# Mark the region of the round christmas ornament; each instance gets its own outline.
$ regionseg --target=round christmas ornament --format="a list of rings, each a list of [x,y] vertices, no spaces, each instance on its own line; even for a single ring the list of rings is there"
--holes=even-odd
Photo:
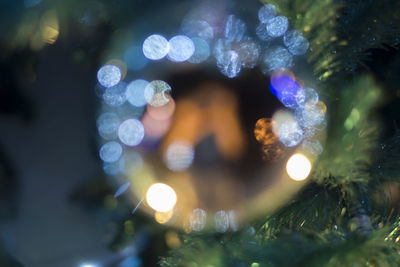
[[[96,90],[101,100],[97,123],[99,134],[99,152],[104,171],[117,189],[116,197],[128,197],[132,202],[133,213],[139,210],[149,213],[160,223],[184,228],[188,232],[208,229],[220,232],[235,231],[243,223],[255,217],[269,213],[289,200],[304,184],[312,171],[312,164],[323,150],[327,111],[316,90],[313,80],[296,76],[296,71],[307,69],[306,58],[309,43],[300,30],[291,28],[288,20],[271,4],[261,5],[247,13],[241,13],[222,2],[198,2],[178,8],[173,6],[143,14],[149,16],[149,24],[136,26],[115,36],[115,41],[98,72]],[[165,21],[165,13],[180,17],[180,21]]]

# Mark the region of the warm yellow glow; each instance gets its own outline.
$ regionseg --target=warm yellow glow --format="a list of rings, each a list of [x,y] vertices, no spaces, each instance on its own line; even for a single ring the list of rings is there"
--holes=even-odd
[[[166,212],[162,212],[156,211],[154,215],[155,220],[159,223],[161,224],[165,224],[166,223],[172,218],[173,214],[173,210],[172,209]]]
[[[286,167],[287,172],[290,177],[291,178],[296,181],[301,181],[306,179],[310,173],[312,167],[311,163],[308,158],[303,155],[299,153],[295,153],[297,154],[292,155],[287,162]]]
[[[152,185],[151,185],[147,191],[146,196],[146,200],[149,206],[155,210],[161,212],[166,212],[172,209],[176,203],[177,199],[177,197],[175,191],[169,186],[165,184],[161,183],[157,183]]]

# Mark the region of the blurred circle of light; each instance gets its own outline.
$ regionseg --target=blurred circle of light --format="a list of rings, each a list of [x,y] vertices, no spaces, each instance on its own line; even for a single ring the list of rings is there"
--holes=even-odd
[[[225,28],[224,35],[227,40],[231,42],[238,42],[242,40],[244,36],[246,29],[246,25],[242,20],[237,18],[233,15],[229,15],[226,23]]]
[[[321,101],[316,102],[314,101],[309,101],[304,105],[303,109],[298,109],[296,113],[297,117],[299,121],[302,126],[307,128],[312,127],[319,125],[324,122],[327,108],[325,104]]]
[[[198,232],[204,229],[205,225],[206,225],[207,213],[203,210],[199,208],[197,208],[193,210],[190,216],[189,221],[191,230]]]
[[[288,50],[281,46],[275,46],[277,47],[270,48],[265,54],[262,60],[262,70],[264,74],[268,74],[273,71],[276,70],[288,69],[292,67],[293,65],[293,56]]]
[[[215,227],[216,231],[222,233],[226,232],[229,228],[229,219],[228,215],[225,211],[221,210],[221,211],[216,212],[214,216]]]
[[[166,104],[170,100],[166,95],[167,93],[168,95],[171,90],[171,88],[169,84],[164,81],[160,80],[155,80],[148,84],[145,89],[144,95],[147,102],[151,105],[155,107],[160,107]]]
[[[210,42],[214,37],[214,31],[212,27],[211,27],[209,23],[203,20],[194,20],[190,19],[185,21],[184,22],[182,26],[182,32],[192,39],[192,40],[197,37],[206,41],[206,42]]]
[[[144,129],[142,124],[139,120],[135,119],[128,119],[121,123],[121,124],[118,130],[118,136],[122,143],[128,146],[135,146],[139,145],[142,141],[144,137]]]
[[[302,34],[299,30],[291,30],[286,33],[283,38],[284,44],[293,55],[302,55],[306,53],[309,47],[309,43],[308,41]]]
[[[194,157],[194,149],[192,145],[186,142],[181,141],[177,141],[170,144],[167,149],[164,156],[164,160],[168,168],[173,171],[183,171],[190,167],[193,161]]]
[[[101,159],[105,162],[110,163],[115,162],[121,157],[122,153],[122,147],[119,143],[114,141],[110,141],[101,146],[99,153]]]
[[[97,122],[98,131],[101,137],[108,140],[116,138],[117,134],[117,130],[119,126],[120,122],[119,117],[114,113],[110,112],[106,112],[104,113],[103,113],[98,117]]]
[[[318,140],[312,141],[304,140],[302,144],[302,149],[308,153],[312,155],[319,155],[323,152],[323,148],[321,144]]]
[[[223,53],[223,54],[219,60],[217,58],[217,66],[221,73],[229,78],[234,78],[240,73],[241,69],[241,64],[239,56],[235,51],[230,50]]]
[[[165,57],[168,53],[170,49],[170,46],[168,40],[164,37],[160,35],[156,34],[155,34],[146,38],[143,44],[142,50],[145,57],[151,60],[159,60]]]
[[[126,83],[122,82],[119,83],[106,89],[103,95],[103,99],[106,104],[112,107],[116,107],[120,106],[124,104],[126,100]]]
[[[286,165],[286,170],[290,178],[296,181],[301,181],[306,179],[309,175],[311,171],[312,166],[311,163],[307,157],[299,153],[296,153],[289,158]]]
[[[277,139],[277,138],[273,131],[273,127],[274,121],[270,118],[262,118],[258,120],[257,121],[254,130],[254,135],[256,140],[260,143],[264,145],[273,144]]]
[[[259,9],[258,14],[259,21],[263,23],[267,23],[268,20],[276,16],[276,9],[274,5],[270,4],[265,4]]]
[[[103,170],[106,174],[111,176],[115,176],[121,173],[125,166],[125,161],[121,159],[120,159],[115,162],[107,163],[109,162],[104,162],[103,165]]]
[[[124,60],[128,68],[129,69],[133,71],[137,71],[142,69],[147,65],[148,61],[146,57],[144,57],[142,50],[140,46],[130,46],[125,52],[123,56],[123,60]]]
[[[126,96],[129,103],[134,106],[139,107],[145,106],[148,103],[145,97],[145,89],[149,82],[145,80],[141,79],[137,79],[128,84],[126,91]]]
[[[199,38],[193,38],[192,40],[194,44],[195,48],[195,49],[194,53],[188,61],[191,63],[193,63],[197,64],[203,62],[209,58],[210,54],[210,47],[208,43],[203,39]]]
[[[256,27],[256,31],[255,31],[258,38],[263,41],[268,42],[272,40],[273,38],[268,33],[266,28],[266,24],[262,23],[261,23]]]
[[[279,37],[285,34],[285,33],[288,29],[289,23],[287,18],[283,16],[278,16],[273,18],[272,18],[267,21],[266,27],[268,34],[272,37]]]
[[[273,132],[277,135],[279,139],[285,146],[289,147],[293,147],[297,145],[302,141],[303,137],[303,131],[295,118],[292,113],[284,110],[279,110],[273,115],[273,119],[275,122],[273,125]]]
[[[98,81],[102,86],[107,87],[111,87],[119,83],[121,79],[122,75],[120,68],[114,65],[105,65],[101,67],[97,73],[97,77]]]
[[[147,191],[146,196],[146,201],[150,207],[156,211],[161,212],[167,212],[171,210],[175,206],[177,199],[177,197],[175,191],[169,186],[165,184],[161,183],[155,183],[150,186]]]
[[[293,108],[297,106],[299,101],[299,95],[302,95],[303,90],[293,77],[287,73],[283,72],[279,72],[276,74],[272,74],[270,81],[270,90],[286,107]]]
[[[195,46],[192,40],[186,36],[182,35],[178,35],[170,39],[169,44],[170,48],[168,53],[168,57],[171,61],[176,62],[182,62],[187,60],[194,54],[195,50]]]
[[[107,65],[117,66],[120,70],[121,74],[121,76],[120,80],[124,80],[124,79],[126,76],[128,69],[127,71],[127,66],[125,62],[119,59],[114,58],[107,61],[106,64]]]
[[[251,40],[245,40],[247,41],[243,41],[238,44],[236,50],[239,56],[242,66],[246,68],[254,68],[257,64],[259,59],[260,53],[260,49],[259,45],[255,42]]]

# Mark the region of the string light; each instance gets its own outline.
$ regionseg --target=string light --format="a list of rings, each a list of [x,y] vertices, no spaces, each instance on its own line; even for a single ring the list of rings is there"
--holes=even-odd
[[[169,186],[165,184],[161,183],[157,183],[152,185],[148,188],[146,195],[146,201],[149,206],[156,211],[161,212],[167,212],[171,210],[175,205],[177,200],[177,197],[175,191]]]
[[[301,181],[306,179],[310,173],[312,167],[311,163],[307,157],[299,153],[295,153],[297,154],[292,155],[287,162],[286,166],[286,170],[290,178],[291,178],[296,181]]]

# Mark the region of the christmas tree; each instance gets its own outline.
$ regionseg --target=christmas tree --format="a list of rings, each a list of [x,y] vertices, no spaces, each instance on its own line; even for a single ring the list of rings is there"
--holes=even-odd
[[[12,45],[4,47],[6,59],[14,62],[13,51],[29,50],[38,53],[61,39],[67,40],[84,34],[90,37],[74,51],[74,59],[79,65],[96,69],[98,105],[94,151],[102,163],[104,174],[78,189],[71,196],[72,203],[79,205],[105,225],[110,225],[109,248],[123,255],[106,266],[326,266],[400,266],[400,240],[399,193],[400,133],[396,127],[398,120],[399,89],[400,1],[351,0],[189,1],[79,1],[43,3],[26,0],[23,13],[11,5],[4,16],[5,21],[19,20],[11,30],[2,25],[6,38]],[[32,62],[25,58],[22,64],[30,67]]]

